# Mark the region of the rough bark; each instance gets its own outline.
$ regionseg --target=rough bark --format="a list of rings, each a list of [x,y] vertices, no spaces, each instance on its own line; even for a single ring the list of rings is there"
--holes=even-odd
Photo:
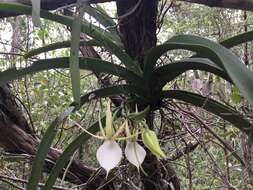
[[[125,48],[127,53],[133,58],[139,61],[141,65],[143,62],[143,55],[146,50],[151,48],[155,46],[157,41],[156,32],[157,27],[156,26],[158,0],[141,1],[143,0],[127,0],[129,1],[121,0],[116,1],[117,9],[117,13],[119,17],[119,26],[120,36]]]
[[[76,0],[41,0],[41,8],[47,10],[55,10],[62,7],[70,5],[76,3]],[[29,0],[0,0],[0,3],[17,3],[25,5],[31,5],[31,1]],[[10,12],[0,12],[0,18],[15,16],[17,16],[21,14]],[[113,1],[111,0],[89,0],[88,3],[92,4],[103,3]]]
[[[15,100],[15,98],[10,92],[8,86],[2,86],[4,87],[0,87],[0,110],[2,122],[4,121],[4,115],[8,115],[8,117],[15,125],[20,126],[21,129],[30,135],[34,137],[35,137],[33,130],[32,130],[27,121],[25,117],[23,116],[22,111],[17,104]],[[7,127],[8,126],[4,126],[1,128],[0,129],[4,132],[0,135],[4,137],[3,133],[7,133],[9,131],[7,130],[5,131],[3,127]]]
[[[175,171],[173,167],[169,162],[165,161],[158,161],[156,157],[147,150],[148,153],[143,164],[143,168],[145,172],[146,171],[148,175],[146,177],[143,173],[142,175],[142,179],[143,185],[145,190],[180,190],[180,183]]]
[[[39,142],[38,138],[36,138],[34,134],[30,128],[28,123],[25,117],[23,116],[22,111],[16,102],[14,96],[10,92],[7,86],[3,87],[0,87],[0,145],[6,152],[18,154],[24,154],[35,155],[36,153]],[[91,176],[95,171],[93,168],[90,168],[82,164],[78,160],[74,160],[71,165],[65,179],[70,182],[76,184],[81,184],[86,182]],[[59,150],[51,148],[48,154],[44,169],[45,172],[50,172],[54,164],[61,154],[62,152]],[[99,175],[94,182],[93,180],[86,189],[93,189],[97,187],[102,183],[103,179]],[[109,186],[104,189],[109,189]],[[63,173],[62,171],[61,177]]]
[[[253,143],[246,134],[242,134],[241,137],[241,144],[244,160],[246,167],[245,167],[248,174],[248,180],[249,184],[253,190]]]
[[[41,8],[48,10],[54,10],[61,7],[75,3],[78,0],[41,0]],[[0,3],[18,3],[26,5],[31,5],[31,0],[0,0]],[[88,0],[88,3],[92,4],[97,3],[101,3],[113,1],[114,0]]]
[[[120,36],[125,48],[126,52],[133,58],[138,61],[138,62],[143,67],[143,61],[144,53],[149,49],[156,46],[157,40],[156,32],[157,28],[157,14],[158,0],[151,0],[147,1],[137,0],[119,0],[116,2],[117,8],[117,12],[119,19],[119,30]],[[169,175],[163,175],[164,169],[161,162],[152,154],[147,150],[147,155],[143,164],[144,171],[146,171],[148,175],[142,175],[141,179],[145,190],[160,190],[169,189],[180,190],[179,181],[173,168],[171,167],[167,167],[165,173]],[[152,129],[152,122],[153,124],[152,116],[150,116],[148,124]]]

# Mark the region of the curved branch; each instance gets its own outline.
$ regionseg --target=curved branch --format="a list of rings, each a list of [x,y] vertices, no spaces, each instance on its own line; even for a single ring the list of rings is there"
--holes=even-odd
[[[253,11],[253,0],[181,0],[179,1],[183,1],[191,3],[195,3],[205,5],[211,7],[217,7],[224,8],[237,9],[244,10]]]
[[[62,7],[70,5],[76,3],[77,0],[41,0],[41,8],[47,10],[55,10]],[[31,0],[0,0],[0,3],[16,3],[26,5],[31,5]],[[15,16],[21,15],[19,14],[21,13],[6,12],[0,12],[0,18]],[[88,3],[92,4],[103,3],[112,1],[114,0],[88,0]]]

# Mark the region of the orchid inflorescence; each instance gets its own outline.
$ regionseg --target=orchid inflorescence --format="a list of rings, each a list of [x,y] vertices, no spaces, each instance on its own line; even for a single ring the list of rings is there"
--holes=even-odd
[[[147,112],[149,112],[149,106],[143,111],[130,114],[128,118],[125,119],[115,132],[113,125],[114,119],[111,109],[110,102],[109,100],[107,104],[106,116],[105,127],[103,127],[100,117],[99,118],[100,134],[101,132],[102,136],[91,135],[97,138],[104,140],[103,144],[98,148],[96,155],[98,161],[101,167],[105,169],[108,175],[109,171],[115,167],[119,164],[123,156],[122,150],[119,145],[116,141],[122,140],[126,141],[125,153],[126,159],[138,169],[138,172],[146,156],[146,152],[144,148],[137,142],[139,136],[141,133],[142,140],[145,146],[159,159],[167,158],[166,156],[160,147],[158,139],[154,131],[150,130],[145,123],[144,118]],[[129,127],[129,118],[134,119],[135,127],[131,132]],[[121,136],[124,131],[125,137]]]

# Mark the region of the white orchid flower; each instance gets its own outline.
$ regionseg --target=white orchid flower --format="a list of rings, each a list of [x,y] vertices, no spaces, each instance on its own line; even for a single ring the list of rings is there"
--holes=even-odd
[[[107,177],[109,172],[109,171],[115,167],[119,164],[122,158],[122,151],[120,147],[116,141],[115,140],[124,126],[124,124],[119,128],[117,132],[114,131],[113,124],[113,119],[110,105],[110,101],[108,101],[107,105],[106,118],[106,122],[105,131],[102,126],[101,121],[99,122],[100,130],[105,140],[103,144],[98,148],[96,155],[98,161],[101,167],[105,169],[107,173]]]
[[[101,120],[99,114],[99,125],[102,136],[95,135],[91,133],[77,123],[75,124],[82,129],[87,133],[96,138],[104,140],[103,144],[99,147],[96,153],[96,157],[101,167],[105,169],[107,174],[106,177],[107,177],[111,169],[119,165],[123,154],[121,149],[116,140],[126,140],[127,142],[125,150],[125,154],[128,161],[139,169],[144,160],[146,156],[146,152],[144,148],[137,143],[138,134],[142,134],[138,130],[134,131],[132,135],[128,126],[128,120],[125,120],[121,126],[115,131],[113,127],[113,118],[111,109],[110,105],[110,101],[108,101],[107,106],[105,128],[103,128]],[[125,137],[119,137],[123,131],[127,132]]]
[[[125,127],[125,128],[127,136],[132,138],[129,140],[127,140],[127,142],[125,150],[125,155],[128,161],[132,164],[137,167],[138,171],[146,156],[146,152],[144,148],[140,145],[137,143],[136,138],[138,136],[138,132],[137,130],[135,135],[131,135],[131,133],[127,121]]]
[[[141,146],[135,141],[127,141],[126,147],[125,150],[125,154],[128,161],[132,164],[136,166],[139,171],[139,168],[143,162],[146,156],[146,152],[144,148]]]
[[[115,167],[120,163],[122,156],[122,151],[120,147],[115,141],[116,140],[105,140],[103,144],[98,148],[96,155],[98,161],[102,168],[103,167],[106,171],[108,176],[109,171]]]

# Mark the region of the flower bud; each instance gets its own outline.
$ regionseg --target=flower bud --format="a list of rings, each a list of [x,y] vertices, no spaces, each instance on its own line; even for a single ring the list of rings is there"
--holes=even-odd
[[[158,159],[162,159],[167,157],[166,156],[164,152],[162,151],[160,146],[159,143],[158,139],[154,131],[153,131],[149,129],[145,129],[143,133],[142,134],[142,138],[143,142],[148,149],[156,156],[157,156]]]

